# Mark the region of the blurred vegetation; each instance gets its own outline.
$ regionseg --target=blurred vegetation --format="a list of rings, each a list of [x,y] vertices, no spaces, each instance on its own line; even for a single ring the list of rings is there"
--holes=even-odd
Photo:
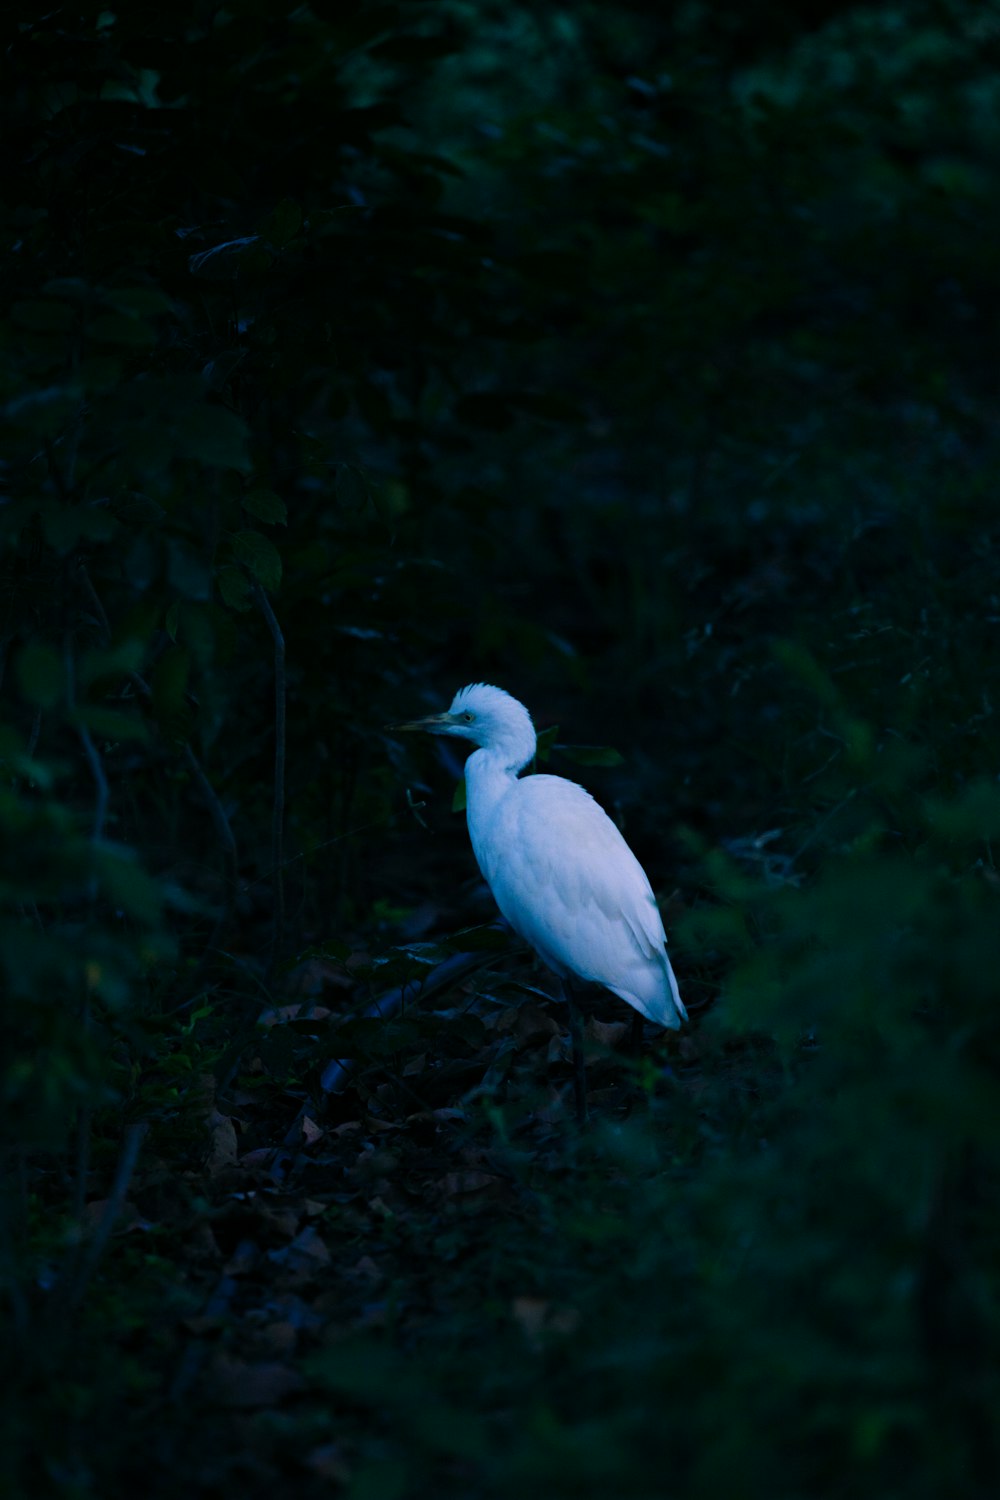
[[[1000,921],[998,370],[1000,183],[1000,6],[991,0],[544,6],[529,0],[315,0],[41,5],[22,0],[3,20],[0,669],[1,1274],[8,1378],[0,1432],[0,1482],[14,1496],[342,1493],[351,1500],[454,1496],[994,1496],[998,1485]],[[651,1037],[638,1064],[616,1052],[618,1002],[592,996],[593,1129],[578,1137],[564,1107],[563,1019],[525,958],[464,930],[491,919],[451,797],[458,766],[438,745],[403,746],[380,726],[438,704],[472,679],[496,680],[532,707],[555,770],[584,780],[619,820],[660,892],[693,1028],[678,1045]],[[477,943],[487,966],[459,989],[391,1019],[358,1016],[372,997]],[[326,1097],[322,1069],[338,1056],[354,1062],[346,1091]]]

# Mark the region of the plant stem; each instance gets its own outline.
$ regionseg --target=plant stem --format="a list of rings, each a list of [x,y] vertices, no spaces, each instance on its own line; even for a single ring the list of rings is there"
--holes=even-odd
[[[274,647],[275,723],[274,790],[272,828],[272,854],[274,897],[274,918],[271,955],[267,970],[272,974],[283,948],[285,927],[284,844],[284,820],[286,765],[286,705],[287,701],[285,640],[279,623],[266,593],[258,582],[253,585],[255,596],[272,636]]]

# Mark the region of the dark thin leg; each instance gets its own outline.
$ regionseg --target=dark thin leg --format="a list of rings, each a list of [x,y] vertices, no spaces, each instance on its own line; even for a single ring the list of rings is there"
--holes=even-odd
[[[640,1057],[644,1038],[644,1016],[636,1010],[632,1015],[628,1046],[629,1055],[636,1058]]]
[[[576,1002],[571,981],[567,978],[562,981],[563,994],[569,1009],[575,1106],[578,1126],[582,1127],[587,1123],[588,1117],[583,1039],[583,1030],[582,1017]]]

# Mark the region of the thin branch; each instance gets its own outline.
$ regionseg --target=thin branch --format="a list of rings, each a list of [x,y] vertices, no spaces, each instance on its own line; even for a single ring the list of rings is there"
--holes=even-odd
[[[39,740],[42,721],[42,710],[37,709],[33,719],[32,726],[26,748],[26,755],[29,760],[33,758]]]
[[[89,730],[83,722],[77,722],[76,730],[90,768],[95,785],[95,805],[91,837],[95,845],[101,841],[106,820],[109,796],[108,784],[102,761]],[[75,706],[75,680],[71,641],[67,635],[65,655],[67,709],[72,716]]]
[[[362,1014],[371,1018],[388,1019],[407,1005],[426,1000],[452,986],[495,961],[498,955],[495,950],[454,953],[420,978],[412,980],[382,995],[365,1008]],[[327,1094],[339,1094],[346,1088],[356,1064],[354,1059],[331,1059],[324,1068],[320,1082],[323,1092]],[[506,923],[498,921],[495,925],[499,931],[510,931]]]
[[[272,828],[272,863],[274,871],[274,896],[275,910],[269,971],[273,971],[283,948],[285,924],[284,843],[284,826],[286,759],[286,706],[287,700],[285,639],[265,590],[255,581],[252,590],[271,633],[274,647],[275,725],[274,794]]]
[[[230,822],[220,799],[189,742],[184,742],[181,753],[201,794],[222,847],[227,866],[226,875],[225,906],[206,950],[206,955],[217,947],[222,932],[230,919],[235,903],[236,881],[238,866],[238,849]],[[112,631],[104,606],[85,565],[80,561],[78,568],[78,576],[102,628],[105,644],[111,640]],[[153,697],[150,685],[138,671],[132,671],[127,676],[140,695],[147,701]]]
[[[106,643],[110,641],[112,633],[109,621],[101,600],[91,579],[85,564],[80,562],[78,566],[78,575],[90,602],[102,626]],[[146,693],[150,692],[147,686]]]
[[[109,797],[108,783],[101,759],[88,728],[82,724],[77,724],[77,732],[84,749],[96,787],[95,807],[91,837],[93,844],[99,843],[103,836]]]
[[[92,1108],[88,1105],[82,1105],[77,1109],[76,1128],[76,1161],[74,1177],[73,1208],[74,1217],[78,1225],[82,1225],[86,1206],[86,1193],[90,1171],[92,1140]],[[89,1028],[89,1015],[85,1014],[82,1023],[85,1031]]]
[[[185,743],[182,752],[186,763],[200,791],[220,842],[227,857],[235,869],[237,857],[237,848],[234,835],[223,805],[189,743]]]

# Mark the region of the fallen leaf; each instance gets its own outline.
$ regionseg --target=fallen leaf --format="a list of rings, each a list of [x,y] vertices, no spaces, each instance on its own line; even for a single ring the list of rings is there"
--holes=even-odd
[[[269,1251],[268,1257],[272,1262],[300,1272],[312,1273],[331,1264],[330,1251],[314,1226],[306,1226],[290,1244],[282,1249]]]
[[[361,1280],[373,1285],[384,1279],[383,1274],[370,1256],[362,1256],[354,1265],[348,1269],[347,1275],[354,1279]]]
[[[618,1021],[607,1023],[603,1022],[593,1017],[589,1023],[588,1030],[595,1040],[602,1046],[609,1049],[615,1049],[626,1037],[630,1029],[628,1023]]]
[[[322,1021],[330,1017],[331,1013],[330,1008],[307,1004],[291,1004],[266,1010],[258,1017],[258,1024],[266,1028],[298,1019]]]
[[[471,1170],[462,1172],[457,1171],[448,1173],[436,1184],[438,1191],[447,1196],[452,1196],[477,1192],[501,1180],[495,1175],[480,1171]]]
[[[235,1125],[232,1118],[223,1115],[213,1109],[208,1121],[212,1143],[208,1164],[209,1176],[215,1176],[228,1168],[236,1165],[238,1153],[238,1139]]]
[[[257,1264],[261,1254],[259,1246],[253,1241],[246,1239],[239,1242],[226,1264],[223,1273],[230,1276],[239,1276],[249,1274]]]
[[[239,1166],[246,1168],[268,1168],[271,1164],[274,1154],[274,1147],[260,1147],[243,1154],[239,1159]]]
[[[460,1108],[441,1107],[436,1109],[418,1111],[406,1117],[406,1125],[429,1123],[443,1123],[451,1121],[463,1120],[467,1119],[467,1112]]]
[[[263,1327],[255,1337],[254,1341],[262,1354],[278,1357],[294,1354],[298,1340],[298,1330],[288,1321],[276,1321]]]
[[[569,1036],[564,1034],[556,1034],[551,1037],[547,1051],[547,1062],[552,1063],[571,1060],[571,1044]]]
[[[539,1007],[531,1004],[524,1004],[509,1009],[501,1014],[496,1023],[497,1033],[513,1032],[519,1047],[524,1047],[533,1042],[538,1042],[543,1038],[557,1036],[560,1030],[559,1023]]]
[[[210,1393],[218,1405],[235,1409],[256,1409],[275,1405],[288,1396],[301,1390],[304,1384],[303,1378],[297,1371],[282,1363],[274,1361],[248,1363],[221,1352],[213,1362],[209,1374]]]
[[[350,1480],[351,1472],[341,1447],[335,1443],[329,1443],[313,1449],[304,1459],[304,1465],[322,1478],[343,1485]]]
[[[543,1327],[550,1305],[548,1300],[523,1296],[512,1299],[511,1307],[512,1315],[523,1331],[532,1341],[536,1340]]]
[[[580,1324],[580,1315],[577,1308],[554,1305],[549,1300],[530,1297],[514,1297],[511,1304],[512,1316],[519,1325],[530,1343],[537,1348],[544,1333],[572,1333]]]

